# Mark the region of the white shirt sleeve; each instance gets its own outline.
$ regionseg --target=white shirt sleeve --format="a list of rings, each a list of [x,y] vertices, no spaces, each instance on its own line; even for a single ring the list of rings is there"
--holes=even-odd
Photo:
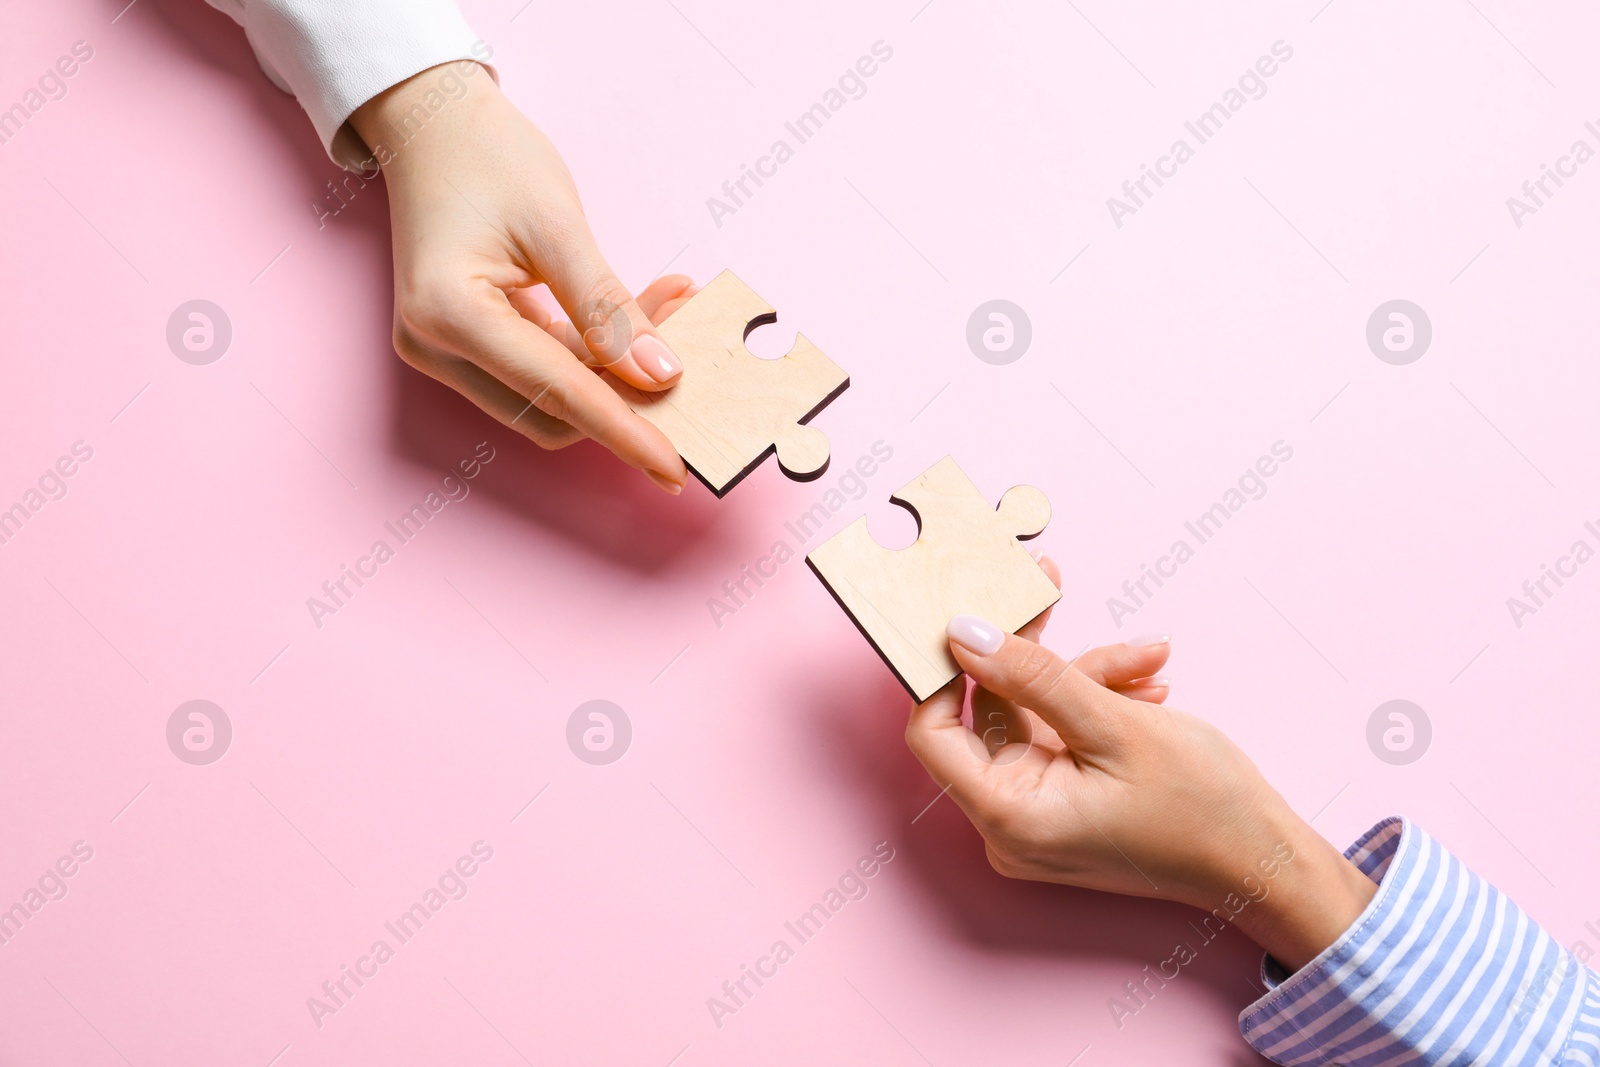
[[[458,60],[486,61],[492,51],[471,31],[453,0],[206,0],[241,24],[264,72],[275,85],[295,96],[310,117],[330,157],[343,168],[357,170],[370,159],[370,151],[348,122],[351,113],[380,92],[427,68]]]

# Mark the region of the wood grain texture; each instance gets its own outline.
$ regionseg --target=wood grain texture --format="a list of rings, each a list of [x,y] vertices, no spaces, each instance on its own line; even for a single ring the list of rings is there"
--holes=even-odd
[[[948,649],[946,626],[953,615],[975,613],[1012,634],[1058,600],[1060,593],[1019,541],[1038,536],[1050,520],[1050,503],[1040,490],[1027,485],[1010,488],[994,509],[950,456],[946,456],[890,498],[913,513],[920,527],[917,542],[899,551],[882,548],[871,536],[864,516],[812,551],[806,561],[912,696],[921,703],[961,672]]]
[[[725,270],[657,327],[657,331],[683,364],[683,376],[669,391],[650,394],[624,386],[618,388],[633,410],[663,431],[696,476],[720,498],[774,450],[786,475],[799,481],[821,476],[830,461],[827,437],[805,423],[849,385],[848,375],[801,334],[788,354],[774,361],[750,354],[743,341],[754,327],[777,320],[775,310],[731,272]]]

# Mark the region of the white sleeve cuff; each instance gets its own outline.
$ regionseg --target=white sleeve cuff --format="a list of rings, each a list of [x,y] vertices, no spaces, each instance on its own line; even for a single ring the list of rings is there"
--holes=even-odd
[[[423,70],[459,59],[485,63],[493,51],[474,34],[452,0],[209,0],[242,25],[265,73],[278,87],[294,95],[306,111],[331,158],[342,167],[356,171],[370,162],[371,152],[348,122],[351,113],[374,96]]]

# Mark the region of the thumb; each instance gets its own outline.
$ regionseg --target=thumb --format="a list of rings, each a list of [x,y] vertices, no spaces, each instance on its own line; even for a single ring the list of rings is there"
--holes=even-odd
[[[591,365],[608,370],[628,384],[646,391],[661,391],[681,375],[682,364],[656,332],[649,319],[605,261],[582,219],[577,221],[573,246],[540,266],[540,274],[582,338]]]
[[[1115,702],[1122,699],[1099,685],[1050,650],[1027,639],[1008,634],[990,622],[974,615],[957,615],[947,626],[951,651],[961,668],[982,688],[1037,713],[1069,747],[1086,753],[1106,753],[1116,746],[1122,720]]]

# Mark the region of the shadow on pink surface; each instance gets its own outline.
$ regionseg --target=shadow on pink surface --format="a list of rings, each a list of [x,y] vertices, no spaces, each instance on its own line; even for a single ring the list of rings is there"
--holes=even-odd
[[[687,553],[716,553],[736,522],[737,502],[719,501],[692,479],[679,498],[670,497],[590,440],[556,452],[545,451],[512,430],[494,422],[465,399],[409,367],[392,357],[394,420],[392,443],[398,453],[428,470],[444,470],[458,459],[462,441],[488,439],[497,451],[496,477],[485,480],[483,489],[510,514],[562,536],[576,548],[641,573],[656,573]]]
[[[308,136],[307,119],[295,100],[272,85],[263,72],[242,31],[227,16],[198,0],[140,0],[140,16],[158,20],[173,42],[173,47],[166,55],[149,57],[152,63],[179,64],[202,64],[234,76],[250,96],[259,113],[282,139],[281,154],[306,170],[313,188],[326,178],[333,165],[320,148],[314,135]],[[104,6],[113,17],[128,6],[126,0],[106,0]]]

